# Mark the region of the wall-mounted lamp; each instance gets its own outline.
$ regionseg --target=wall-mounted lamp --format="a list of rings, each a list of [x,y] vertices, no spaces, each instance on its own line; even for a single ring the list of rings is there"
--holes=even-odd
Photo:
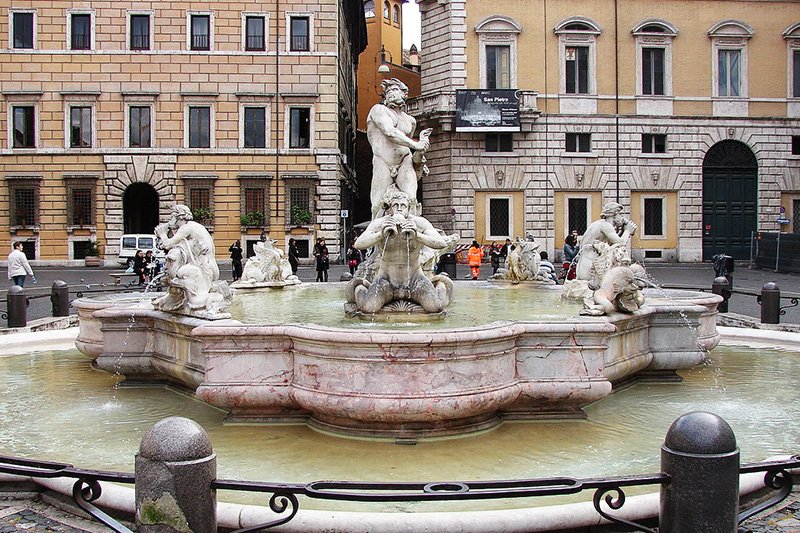
[[[389,65],[393,60],[391,52],[386,51],[383,44],[380,50],[376,56],[376,64],[377,62],[378,54],[380,57],[380,64],[377,68],[377,72],[381,74],[387,74],[391,71]],[[389,54],[389,60],[387,63],[386,55]]]

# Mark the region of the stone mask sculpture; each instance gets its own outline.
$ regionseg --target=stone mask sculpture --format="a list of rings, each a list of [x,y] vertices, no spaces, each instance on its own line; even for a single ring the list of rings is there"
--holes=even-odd
[[[205,227],[194,221],[188,206],[177,204],[172,207],[170,220],[155,227],[155,233],[159,241],[159,246],[166,251],[166,277],[167,293],[151,303],[157,310],[209,319],[231,318],[229,314],[223,312],[231,304],[232,292],[225,281],[219,280],[219,270],[216,262],[213,238]]]

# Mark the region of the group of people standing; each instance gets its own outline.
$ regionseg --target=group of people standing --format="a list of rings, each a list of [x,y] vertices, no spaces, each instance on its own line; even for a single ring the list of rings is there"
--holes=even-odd
[[[144,285],[149,277],[151,281],[160,271],[161,267],[152,250],[148,250],[144,252],[140,249],[138,249],[133,259],[132,271],[137,274],[139,285]]]
[[[557,277],[556,268],[549,259],[549,254],[545,251],[540,251],[540,272],[555,281],[559,279],[575,279],[575,266],[574,261],[579,252],[578,235],[577,230],[573,230],[570,234],[566,236],[563,248],[564,260],[561,278]],[[488,252],[493,275],[497,273],[500,267],[504,264],[509,253],[514,247],[511,240],[507,238],[501,247],[495,240],[491,242]],[[467,253],[467,259],[471,272],[471,279],[478,280],[480,273],[480,268],[484,254],[482,246],[474,239]]]
[[[228,249],[232,264],[232,274],[234,282],[241,279],[243,271],[243,259],[244,254],[240,240],[236,240]],[[293,275],[297,275],[299,264],[299,254],[296,242],[294,238],[290,238],[288,242],[287,251],[288,259]],[[267,239],[266,235],[262,235],[262,240]]]

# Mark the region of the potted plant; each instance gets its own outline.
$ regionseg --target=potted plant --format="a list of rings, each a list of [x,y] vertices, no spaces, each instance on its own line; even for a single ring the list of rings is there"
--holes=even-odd
[[[84,259],[86,267],[96,267],[100,266],[101,260],[100,256],[100,252],[98,242],[94,240],[87,241],[85,252],[85,257]]]
[[[253,227],[259,227],[264,226],[265,222],[265,215],[260,211],[252,211],[241,215],[240,220],[242,226]]]
[[[308,224],[311,220],[311,213],[309,210],[297,205],[292,205],[290,209],[290,220],[291,224],[297,225],[301,225]]]
[[[213,212],[210,208],[206,207],[200,207],[191,210],[191,213],[194,220],[200,222],[211,222],[213,219]]]

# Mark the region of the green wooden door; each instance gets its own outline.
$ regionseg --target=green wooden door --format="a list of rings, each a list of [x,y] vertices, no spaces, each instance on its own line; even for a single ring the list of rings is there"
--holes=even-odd
[[[714,255],[722,253],[729,255],[738,260],[749,259],[751,234],[757,229],[758,168],[756,158],[747,145],[738,141],[726,140],[717,144],[710,149],[705,158],[703,168],[703,260],[710,260]]]

